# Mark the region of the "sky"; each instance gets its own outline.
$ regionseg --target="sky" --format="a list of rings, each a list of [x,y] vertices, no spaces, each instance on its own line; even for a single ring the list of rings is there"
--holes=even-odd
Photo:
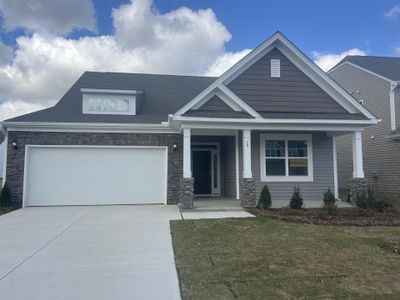
[[[284,34],[323,69],[328,70],[346,55],[400,56],[400,0],[318,0],[229,0],[29,0],[0,0],[0,121],[15,116],[54,105],[85,70],[218,76],[278,30]]]

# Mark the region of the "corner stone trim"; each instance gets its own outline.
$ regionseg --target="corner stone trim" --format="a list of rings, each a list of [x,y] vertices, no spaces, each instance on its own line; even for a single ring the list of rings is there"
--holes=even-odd
[[[256,198],[255,179],[253,178],[240,178],[240,194],[241,206],[246,208],[255,207],[256,205]]]
[[[181,178],[180,185],[180,194],[179,198],[180,206],[183,209],[193,209],[194,188],[194,178]]]
[[[350,178],[349,183],[349,189],[350,201],[352,204],[356,204],[357,196],[358,195],[363,193],[367,193],[368,187],[368,183],[367,179],[363,178]]]

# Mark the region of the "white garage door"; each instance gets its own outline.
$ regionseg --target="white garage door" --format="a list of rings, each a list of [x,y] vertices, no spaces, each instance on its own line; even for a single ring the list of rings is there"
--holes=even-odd
[[[28,146],[26,156],[24,199],[25,206],[72,205],[122,204],[166,203],[167,187],[167,149],[162,147],[45,147]]]

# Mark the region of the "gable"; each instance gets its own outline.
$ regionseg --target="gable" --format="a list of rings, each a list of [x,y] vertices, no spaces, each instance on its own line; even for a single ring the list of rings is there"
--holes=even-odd
[[[258,112],[297,112],[320,113],[346,113],[347,111],[324,91],[296,66],[277,48],[274,48],[258,60],[227,85],[230,90],[231,90],[251,107]],[[280,78],[275,78],[271,77],[271,59],[280,59]]]
[[[216,95],[213,96],[213,97],[200,107],[196,110],[205,111],[232,111],[234,110],[230,107],[222,100]]]

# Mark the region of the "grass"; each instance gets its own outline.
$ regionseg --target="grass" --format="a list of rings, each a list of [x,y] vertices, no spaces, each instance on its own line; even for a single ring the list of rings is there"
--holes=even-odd
[[[400,299],[400,257],[379,247],[383,238],[400,236],[400,227],[361,227],[327,226],[291,223],[274,219],[258,217],[245,219],[194,220],[172,221],[171,225],[176,261],[183,299],[332,299]]]

